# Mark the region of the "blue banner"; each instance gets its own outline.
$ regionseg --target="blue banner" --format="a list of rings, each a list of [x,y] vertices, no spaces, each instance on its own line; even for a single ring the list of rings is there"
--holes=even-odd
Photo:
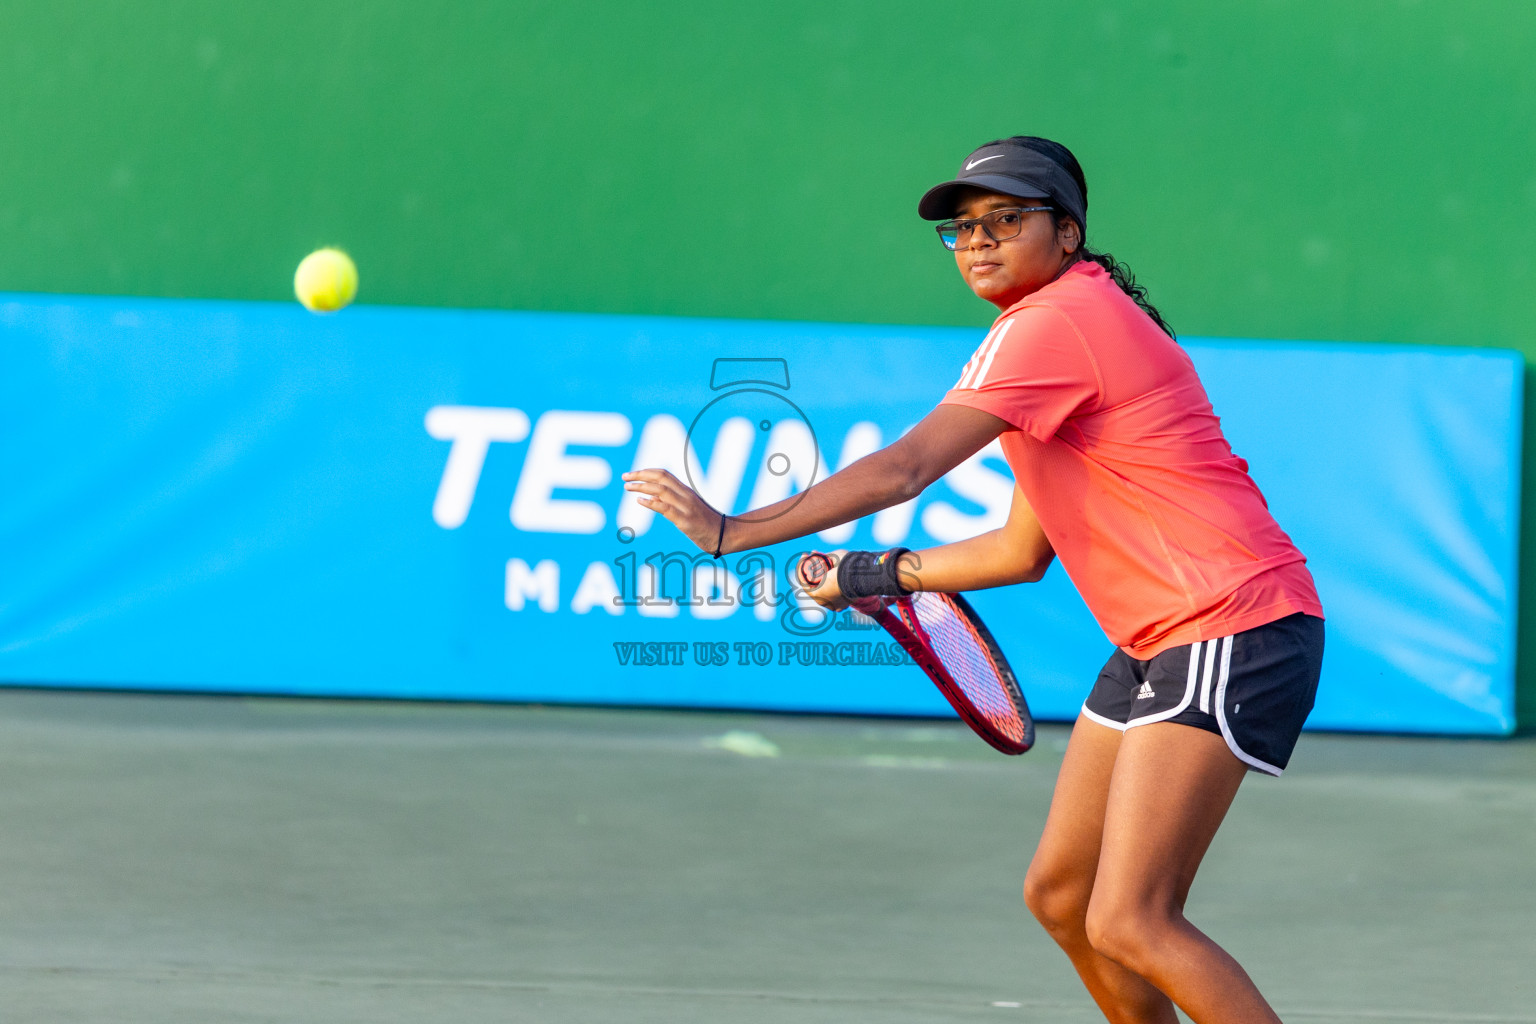
[[[0,468],[8,490],[0,509],[0,680],[13,684],[778,709],[925,715],[948,712],[937,692],[869,623],[808,608],[789,586],[794,554],[814,546],[919,547],[968,537],[1002,522],[1013,485],[994,446],[912,502],[816,538],[714,563],[622,492],[620,472],[660,464],[693,481],[714,504],[739,512],[786,496],[900,435],[941,398],[984,333],[979,330],[360,307],[326,318],[279,304],[0,295]],[[1329,618],[1327,659],[1312,728],[1505,734],[1512,726],[1522,360],[1506,351],[1185,339],[1233,443],[1312,566]],[[1058,566],[1041,583],[974,595],[1042,718],[1070,719],[1111,648]]]

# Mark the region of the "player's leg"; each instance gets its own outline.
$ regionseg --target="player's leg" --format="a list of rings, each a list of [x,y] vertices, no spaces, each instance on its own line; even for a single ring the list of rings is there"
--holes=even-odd
[[[1058,778],[1045,828],[1026,877],[1024,895],[1030,910],[1066,953],[1100,1009],[1113,1024],[1174,1024],[1176,1017],[1169,999],[1138,975],[1096,951],[1087,936],[1086,920],[1099,863],[1101,838],[1109,792],[1123,733],[1081,715],[1074,727]]]
[[[1279,1020],[1241,966],[1226,952],[1186,920],[1182,911],[1196,871],[1247,771],[1220,735],[1170,721],[1130,728],[1121,737],[1107,799],[1097,871],[1086,916],[1086,931],[1094,949],[1139,975],[1173,1000],[1197,1024],[1279,1024]]]

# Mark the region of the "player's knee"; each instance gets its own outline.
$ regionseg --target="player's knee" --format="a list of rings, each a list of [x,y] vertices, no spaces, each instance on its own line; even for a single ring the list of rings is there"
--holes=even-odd
[[[1095,951],[1132,971],[1145,976],[1151,968],[1157,952],[1158,939],[1162,932],[1162,921],[1156,917],[1124,905],[1115,905],[1114,901],[1094,899],[1087,910],[1084,927],[1088,941]]]
[[[1081,932],[1091,890],[1091,883],[1085,884],[1067,872],[1055,870],[1037,862],[1031,864],[1024,883],[1024,900],[1031,913],[1052,935]]]
[[[1135,941],[1132,931],[1125,920],[1097,905],[1091,905],[1085,918],[1085,932],[1089,943],[1096,952],[1125,966]]]

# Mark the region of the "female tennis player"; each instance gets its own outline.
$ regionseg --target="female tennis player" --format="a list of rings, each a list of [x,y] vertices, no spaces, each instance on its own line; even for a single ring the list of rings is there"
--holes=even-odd
[[[624,477],[641,502],[666,516],[704,550],[719,554],[809,535],[911,498],[999,436],[1017,485],[1006,525],[970,540],[881,559],[850,552],[811,596],[829,608],[880,593],[971,590],[1035,580],[1058,558],[1116,649],[1099,675],[1073,729],[1044,830],[1025,881],[1025,902],[1070,959],[1105,1016],[1117,1024],[1175,1024],[1175,1004],[1199,1024],[1253,1024],[1279,1021],[1241,965],[1185,918],[1183,910],[1194,876],[1247,771],[1281,774],[1314,700],[1323,647],[1322,610],[1303,556],[1273,519],[1245,464],[1231,450],[1190,360],[1123,264],[1086,246],[1087,187],[1079,163],[1065,147],[1033,136],[990,141],[969,155],[955,178],[931,188],[919,202],[919,216],[934,221],[967,286],[1002,312],[941,403],[903,438],[783,502],[741,517],[724,517],[664,470],[640,470]]]

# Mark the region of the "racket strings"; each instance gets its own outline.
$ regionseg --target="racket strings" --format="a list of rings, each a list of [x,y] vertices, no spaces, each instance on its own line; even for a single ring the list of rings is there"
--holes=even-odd
[[[969,623],[941,593],[919,592],[910,599],[911,614],[960,691],[992,728],[1013,742],[1024,742],[1026,729],[1013,699],[1002,683],[999,672],[984,643]]]

